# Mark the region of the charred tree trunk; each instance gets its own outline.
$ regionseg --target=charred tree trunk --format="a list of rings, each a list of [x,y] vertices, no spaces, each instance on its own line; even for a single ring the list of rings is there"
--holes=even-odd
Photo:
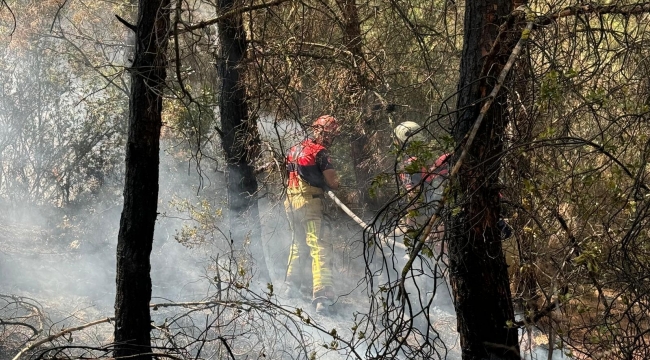
[[[150,328],[151,330],[149,303],[151,298],[150,257],[152,247],[157,210],[159,183],[159,145],[161,125],[162,97],[166,76],[166,51],[168,42],[169,22],[169,0],[140,0],[136,28],[134,61],[131,70],[131,80],[129,128],[126,152],[126,166],[123,211],[121,217],[117,249],[117,265],[115,313],[115,358],[126,357],[137,359],[151,359]]]
[[[241,15],[237,15],[224,18],[218,22],[218,31],[220,50],[217,61],[221,84],[220,106],[221,138],[227,164],[227,187],[231,237],[239,249],[243,249],[248,239],[250,243],[250,251],[257,264],[258,277],[265,282],[271,281],[264,255],[258,206],[256,195],[258,186],[252,163],[258,151],[260,139],[255,121],[249,118],[244,85],[242,63],[246,49],[246,36]],[[234,0],[219,0],[219,6],[222,12],[232,9],[235,4]]]
[[[504,95],[499,95],[487,114],[471,146],[467,157],[458,175],[458,186],[455,201],[460,211],[452,217],[451,236],[449,249],[451,282],[454,289],[463,360],[504,359],[520,359],[517,328],[508,326],[509,321],[514,321],[514,314],[505,259],[502,248],[500,233],[496,225],[500,215],[498,179],[500,164],[499,156],[503,147],[502,141],[506,122],[506,108]],[[483,99],[489,94],[512,49],[504,39],[494,47],[499,33],[499,26],[512,11],[512,0],[467,1],[464,22],[464,42],[460,72],[459,91],[457,107],[460,111],[454,129],[455,140],[462,146],[464,140],[479,114]]]

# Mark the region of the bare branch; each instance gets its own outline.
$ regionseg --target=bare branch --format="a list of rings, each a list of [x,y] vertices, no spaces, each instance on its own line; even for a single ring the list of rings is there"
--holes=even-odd
[[[39,332],[36,328],[29,324],[22,322],[18,322],[6,321],[2,319],[0,319],[0,325],[10,325],[21,326],[29,328],[33,332],[33,336],[37,335],[40,331]]]
[[[245,309],[241,305],[231,301],[211,300],[213,301],[198,302],[194,302],[162,303],[152,304],[148,305],[155,310],[158,308],[165,307],[179,307],[202,306],[207,306],[220,305],[227,306],[240,309]]]
[[[646,3],[631,5],[598,5],[592,4],[577,6],[571,6],[552,14],[541,16],[536,20],[535,25],[547,25],[560,18],[585,14],[609,14],[632,15],[641,14],[650,12],[650,3]]]
[[[56,21],[61,11],[66,4],[68,0],[64,0],[61,4],[60,3],[54,17],[53,18],[52,23],[50,27],[50,32],[52,32]]]
[[[550,303],[543,309],[537,312],[531,316],[528,316],[522,320],[514,322],[514,324],[519,327],[524,327],[528,325],[534,324],[544,317],[549,315],[551,312],[560,307],[559,296],[555,300]],[[561,289],[562,290],[559,295],[562,296],[566,295],[568,292],[568,286],[566,286]]]
[[[10,6],[7,4],[6,0],[2,0],[2,5],[7,8],[7,9],[11,15],[13,20],[13,26],[9,36],[12,36],[16,29],[17,21],[16,22],[16,17]]]
[[[566,221],[559,212],[555,211],[554,215],[560,224],[562,228],[566,233],[574,250],[575,257],[579,257],[582,253],[579,243],[575,236],[569,227]],[[598,281],[596,277],[596,273],[589,267],[587,261],[583,264],[588,273],[589,278],[594,286],[598,291],[599,297],[602,301],[605,308],[609,308],[610,305],[605,296],[602,285]]]
[[[115,17],[123,24],[128,28],[134,32],[138,31],[137,30],[137,28],[135,25],[131,24],[127,21],[116,14]]]
[[[219,338],[222,342],[226,348],[228,352],[232,359],[236,359],[231,349],[226,340],[226,339],[221,336]]]
[[[20,350],[16,356],[14,356],[12,360],[17,360],[23,355],[27,352],[37,347],[67,334],[100,324],[110,322],[115,319],[111,317],[91,322],[86,324],[71,328],[65,329],[57,333],[51,335],[39,341],[35,342],[28,346]]]
[[[238,15],[243,13],[266,8],[282,4],[291,0],[276,0],[276,1],[243,7],[233,9],[222,14],[217,17],[212,19],[199,22],[199,23],[188,25],[180,32],[183,33],[207,27],[208,26],[213,25],[222,20],[230,17]]]

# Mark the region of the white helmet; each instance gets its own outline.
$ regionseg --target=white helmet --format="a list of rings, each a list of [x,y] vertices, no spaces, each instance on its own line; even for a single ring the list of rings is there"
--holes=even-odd
[[[405,143],[406,141],[413,140],[424,141],[424,136],[421,131],[422,127],[415,122],[411,121],[406,121],[397,125],[394,130],[394,135],[401,143]]]

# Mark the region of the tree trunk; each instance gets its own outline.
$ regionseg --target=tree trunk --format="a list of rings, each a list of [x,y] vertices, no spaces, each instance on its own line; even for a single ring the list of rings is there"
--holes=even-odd
[[[150,318],[149,304],[151,297],[150,258],[157,212],[159,169],[159,146],[161,123],[162,99],[166,75],[166,51],[168,42],[169,22],[169,0],[140,0],[136,29],[134,62],[131,71],[131,84],[128,138],[126,152],[126,165],[123,212],[121,218],[117,249],[117,265],[115,313],[115,357],[127,357],[135,359],[151,359]]]
[[[368,125],[371,121],[371,111],[366,112],[367,105],[365,93],[367,89],[366,65],[363,56],[363,40],[358,10],[355,0],[337,0],[337,4],[343,15],[343,26],[344,42],[354,61],[354,66],[350,71],[350,80],[346,90],[350,107],[358,116],[354,121],[355,130],[351,137],[351,155],[354,166],[355,177],[359,194],[359,204],[363,206],[369,198],[368,190],[370,186],[372,157],[370,150],[370,139]]]
[[[257,276],[266,283],[271,281],[264,255],[257,198],[258,183],[255,176],[252,162],[258,151],[260,141],[256,121],[249,119],[245,89],[242,82],[243,76],[242,62],[246,48],[246,36],[241,15],[226,17],[218,22],[218,33],[220,45],[220,53],[217,60],[217,64],[221,82],[220,105],[221,138],[227,164],[227,185],[231,238],[239,249],[243,249],[248,239],[250,243],[250,251],[257,264]],[[223,13],[234,6],[234,0],[219,0],[219,7]]]
[[[500,238],[500,232],[496,226],[500,213],[498,181],[500,163],[499,158],[506,121],[505,97],[500,95],[488,112],[469,151],[468,156],[458,175],[458,185],[455,200],[458,211],[452,218],[450,228],[451,236],[449,249],[451,282],[454,289],[459,333],[463,360],[504,359],[519,359],[518,330],[507,326],[508,321],[515,321],[505,259]],[[456,141],[462,146],[465,137],[477,118],[482,104],[480,100],[489,94],[512,48],[502,38],[501,47],[496,52],[491,50],[505,16],[512,12],[512,2],[504,0],[467,1],[464,22],[464,42],[460,72],[459,91],[457,107],[460,111],[454,130]]]

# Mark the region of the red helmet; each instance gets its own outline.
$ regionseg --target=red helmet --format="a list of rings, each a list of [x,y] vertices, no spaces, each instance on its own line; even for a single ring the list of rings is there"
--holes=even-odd
[[[325,132],[332,133],[330,134],[338,135],[340,131],[340,127],[338,123],[337,119],[330,115],[323,115],[318,118],[313,122],[312,126],[315,129],[321,129]]]

